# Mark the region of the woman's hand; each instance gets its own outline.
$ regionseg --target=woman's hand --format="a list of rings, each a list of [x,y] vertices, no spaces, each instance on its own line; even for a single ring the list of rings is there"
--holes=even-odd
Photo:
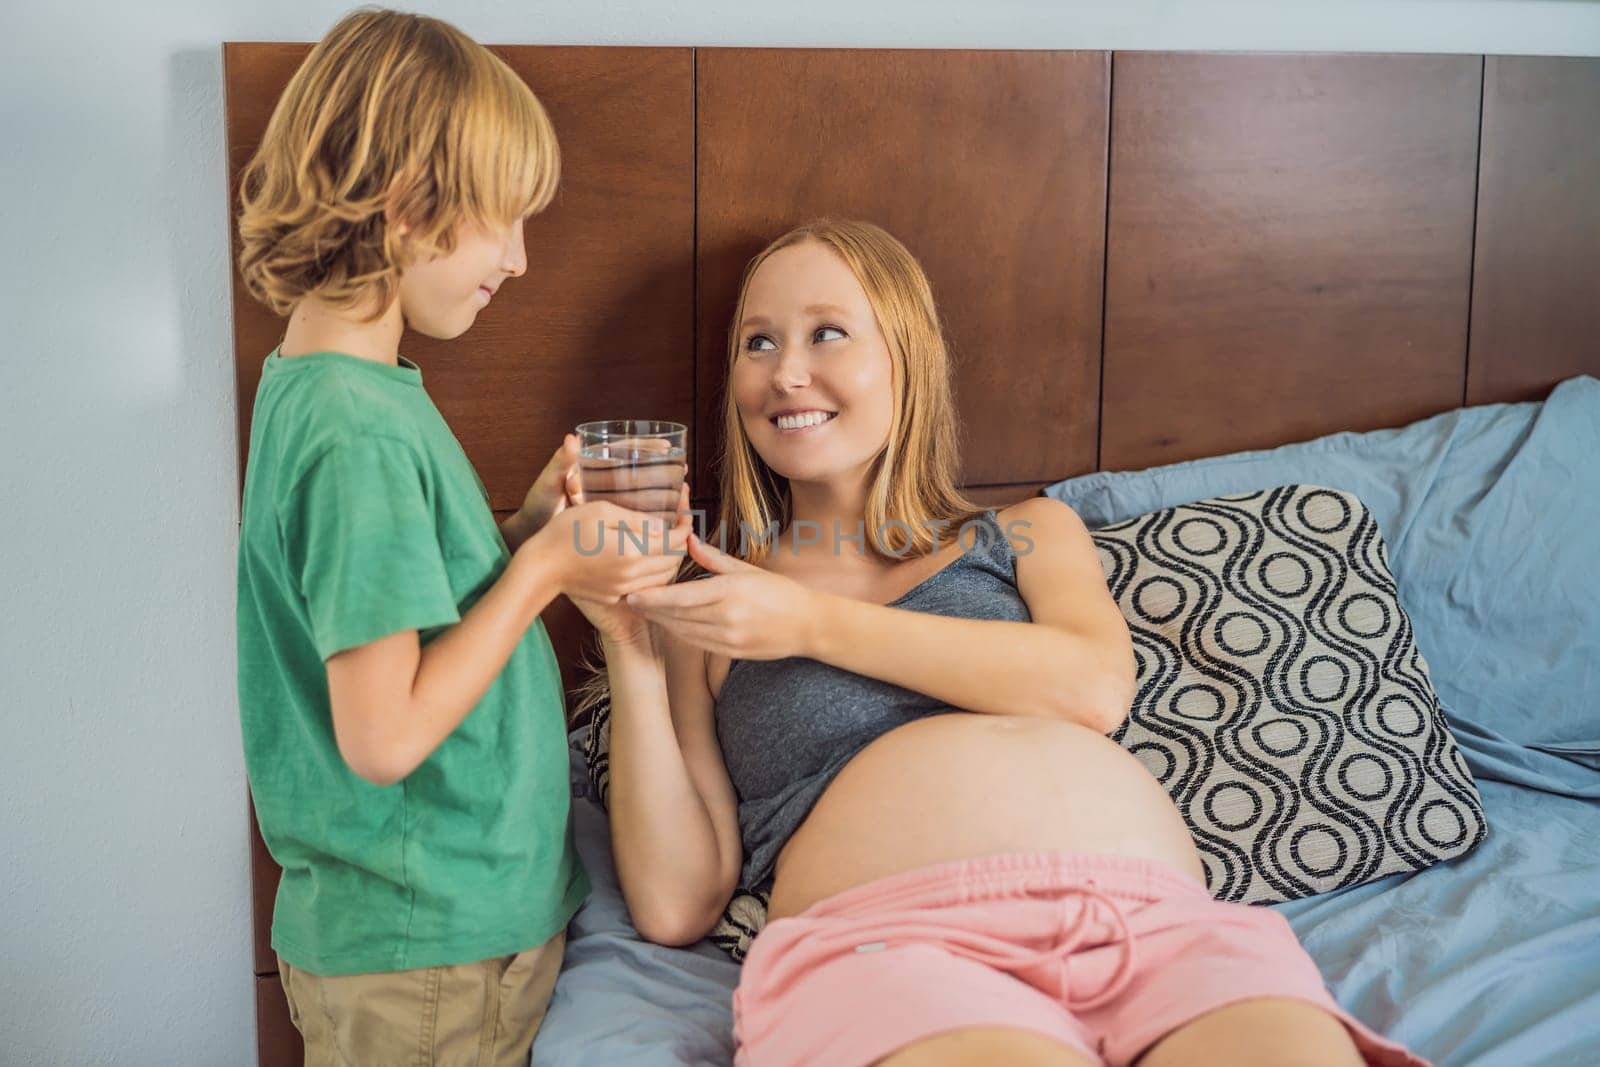
[[[648,621],[636,613],[623,601],[609,604],[579,596],[568,597],[600,635],[603,647],[608,650],[626,647],[635,648],[654,654],[655,646],[650,634]]]
[[[688,540],[689,554],[715,576],[631,593],[625,600],[635,612],[689,644],[737,659],[774,659],[811,654],[819,596],[796,581],[758,568],[723,552],[690,534]]]

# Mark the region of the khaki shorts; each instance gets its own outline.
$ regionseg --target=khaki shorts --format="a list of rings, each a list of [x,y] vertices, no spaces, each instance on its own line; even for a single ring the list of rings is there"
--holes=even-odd
[[[293,967],[279,958],[280,973],[292,1020],[305,1041],[307,1067],[434,1067],[528,1065],[531,1045],[546,1013],[566,946],[564,930],[541,946],[516,954],[469,963],[396,972],[324,977]]]

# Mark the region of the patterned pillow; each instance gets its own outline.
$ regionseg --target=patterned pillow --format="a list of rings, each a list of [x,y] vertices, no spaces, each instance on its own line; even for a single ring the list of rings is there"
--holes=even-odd
[[[1396,590],[1376,522],[1355,495],[1320,487],[1292,485],[1165,509],[1101,529],[1093,534],[1110,587],[1131,628],[1140,683],[1128,721],[1112,736],[1139,759],[1171,793],[1193,832],[1213,894],[1222,900],[1264,903],[1303,897],[1430,865],[1471,850],[1487,833],[1481,803],[1469,771],[1449,732]]]
[[[1355,495],[1319,487],[1289,486],[1168,508],[1093,533],[1110,589],[1131,626],[1139,685],[1128,721],[1113,736],[1167,787],[1191,829],[1216,898],[1264,904],[1302,897],[1429,865],[1471,850],[1487,832],[1478,793],[1445,722],[1395,588],[1376,523]],[[740,887],[710,938],[739,960],[764,923],[768,893]],[[584,751],[593,794],[604,806],[608,793],[609,703],[597,707]]]

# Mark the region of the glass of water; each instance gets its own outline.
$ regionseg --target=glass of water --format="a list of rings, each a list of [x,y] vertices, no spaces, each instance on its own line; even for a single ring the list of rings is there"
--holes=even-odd
[[[584,500],[603,500],[664,519],[670,524],[676,521],[679,497],[687,469],[685,442],[686,428],[683,424],[652,420],[611,420],[579,424],[576,431],[580,440],[579,478]]]

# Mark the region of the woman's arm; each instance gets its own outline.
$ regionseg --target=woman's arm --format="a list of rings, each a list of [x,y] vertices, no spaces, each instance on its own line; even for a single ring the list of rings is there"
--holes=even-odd
[[[829,664],[918,691],[969,711],[1059,717],[1110,734],[1125,718],[1134,695],[1135,673],[1131,641],[1125,619],[1109,592],[1097,552],[1080,519],[1066,504],[1047,498],[1033,498],[1011,508],[1001,526],[1017,528],[1033,545],[1017,557],[1018,588],[1032,616],[1032,623],[954,618],[877,605],[830,594],[817,594],[810,656]]]
[[[613,850],[621,887],[636,929],[648,940],[667,945],[688,945],[709,933],[735,890],[742,859],[736,800],[714,732],[713,705],[706,679],[704,652],[658,633],[662,647],[658,651],[646,633],[641,641],[604,642],[611,694],[610,777],[610,821]]]
[[[1020,528],[1032,545],[1017,554],[1018,589],[1032,616],[1032,623],[953,618],[884,606],[811,590],[788,578],[756,568],[690,537],[690,554],[718,576],[701,581],[640,591],[627,599],[641,614],[702,648],[740,658],[807,657],[921,692],[959,708],[979,712],[1059,717],[1109,734],[1125,718],[1134,693],[1135,671],[1129,630],[1106,585],[1095,546],[1075,513],[1059,501],[1039,497],[1009,508],[1003,527]]]

